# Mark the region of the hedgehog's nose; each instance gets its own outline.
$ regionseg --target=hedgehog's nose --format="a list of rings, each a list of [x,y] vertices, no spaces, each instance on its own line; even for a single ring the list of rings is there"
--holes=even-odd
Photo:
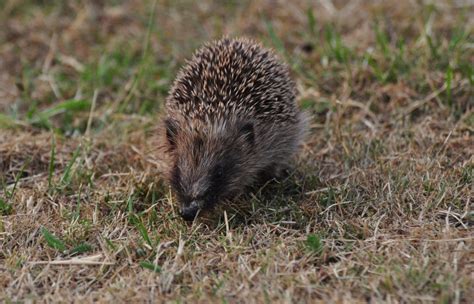
[[[181,211],[181,215],[184,220],[187,221],[193,221],[195,218],[199,210],[199,205],[197,201],[193,201],[187,205],[182,207]]]

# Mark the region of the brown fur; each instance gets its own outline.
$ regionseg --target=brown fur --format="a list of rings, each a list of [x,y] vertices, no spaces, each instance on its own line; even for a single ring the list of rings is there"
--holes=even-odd
[[[295,87],[286,65],[282,64],[274,54],[257,43],[244,39],[225,39],[207,45],[200,49],[180,72],[171,90],[166,104],[167,114],[165,122],[166,138],[171,162],[169,172],[169,181],[183,208],[187,208],[191,201],[197,202],[199,209],[205,209],[227,198],[231,198],[239,194],[248,186],[254,184],[258,177],[270,172],[275,173],[288,165],[300,144],[306,129],[306,117],[298,108],[295,101]]]

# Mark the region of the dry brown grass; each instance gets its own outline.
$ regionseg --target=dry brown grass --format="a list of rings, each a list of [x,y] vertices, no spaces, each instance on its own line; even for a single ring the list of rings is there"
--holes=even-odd
[[[474,172],[474,71],[474,7],[470,1],[290,1],[198,1],[155,1],[129,1],[7,1],[0,2],[0,160],[0,298],[5,302],[93,302],[158,302],[165,301],[188,302],[469,302],[474,296],[473,214]],[[178,216],[169,189],[163,182],[156,161],[156,123],[168,88],[179,66],[200,43],[224,34],[251,36],[274,48],[292,64],[302,106],[313,113],[312,131],[294,174],[187,226]]]

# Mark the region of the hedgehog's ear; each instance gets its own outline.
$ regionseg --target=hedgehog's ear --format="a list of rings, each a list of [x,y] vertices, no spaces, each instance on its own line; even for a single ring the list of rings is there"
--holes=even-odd
[[[164,121],[166,132],[166,137],[171,148],[174,148],[176,145],[176,137],[178,128],[177,123],[173,120],[168,118]]]
[[[249,143],[253,145],[255,140],[254,129],[254,124],[251,122],[244,122],[240,127],[239,132],[240,136],[241,136]]]

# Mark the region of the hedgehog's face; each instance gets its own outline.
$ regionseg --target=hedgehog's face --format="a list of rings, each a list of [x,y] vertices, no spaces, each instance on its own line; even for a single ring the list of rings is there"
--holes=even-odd
[[[182,128],[175,122],[167,119],[166,126],[168,143],[173,157],[173,162],[170,173],[170,184],[179,201],[182,217],[186,220],[193,220],[201,210],[209,209],[220,201],[233,197],[245,186],[245,177],[247,172],[243,169],[253,151],[254,139],[254,133],[253,124],[248,122],[221,125],[217,126],[202,126],[190,128]]]

